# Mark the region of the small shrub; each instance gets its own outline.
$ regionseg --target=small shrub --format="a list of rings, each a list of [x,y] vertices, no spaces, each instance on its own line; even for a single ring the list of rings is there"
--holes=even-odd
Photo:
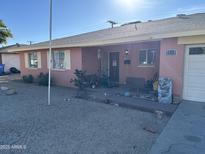
[[[83,90],[86,88],[87,88],[88,84],[86,78],[86,72],[81,70],[76,69],[74,73],[76,77],[77,78],[71,79],[71,81],[69,82],[73,83],[74,83],[74,84],[78,89]]]
[[[99,81],[101,86],[103,87],[107,87],[106,88],[110,87],[110,81],[108,76],[107,75],[103,75],[100,77],[100,81]]]
[[[92,74],[90,75],[86,75],[86,81],[89,87],[93,87],[91,88],[99,86],[99,78],[96,74]]]
[[[33,83],[34,79],[32,75],[24,75],[23,77],[23,81],[26,83]]]
[[[148,90],[153,90],[153,81],[151,80],[147,80],[146,85],[145,83],[145,88]]]
[[[87,97],[87,92],[86,88],[87,88],[89,84],[87,83],[86,76],[86,72],[81,70],[76,69],[74,73],[76,77],[69,82],[73,83],[74,83],[74,84],[78,89],[76,97],[81,98],[87,98],[88,96]]]
[[[44,86],[48,86],[48,83],[49,77],[48,73],[44,74],[45,73],[40,73],[37,78],[37,80],[38,84]],[[51,78],[51,84],[53,84],[53,80]]]

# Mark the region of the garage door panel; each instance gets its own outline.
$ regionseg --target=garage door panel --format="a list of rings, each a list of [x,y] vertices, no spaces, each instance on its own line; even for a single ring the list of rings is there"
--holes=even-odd
[[[196,88],[194,91],[194,89],[192,90],[187,90],[187,95],[191,97],[196,96],[198,96],[200,99],[201,97],[205,98],[205,95],[203,95],[205,91],[197,91],[200,90]]]
[[[202,63],[197,63],[199,64],[193,63],[192,64],[190,63],[188,67],[189,71],[194,71],[199,70],[203,71],[202,70],[204,71],[205,69],[205,65]]]
[[[204,90],[201,90],[205,87],[203,85],[201,86],[196,86],[196,84],[194,85],[195,84],[191,84],[189,85],[188,85],[184,88],[188,89],[192,89],[189,91],[201,91],[199,92],[204,91],[205,92]],[[204,92],[204,94],[205,94],[205,93]]]
[[[191,90],[187,89],[186,91],[185,89],[185,99],[189,99],[188,98],[191,100],[195,100],[200,101],[198,100],[203,101],[205,100],[205,94],[204,96],[205,91],[200,91],[200,90],[196,88],[195,90],[194,88]]]
[[[188,59],[196,60],[197,59],[203,59],[205,56],[204,54],[201,54],[197,55],[189,55]]]
[[[205,76],[205,68],[203,69],[197,68],[199,69],[193,68],[191,71],[189,67],[190,72],[189,70],[189,72],[187,71],[184,72],[188,75],[187,76],[193,75],[197,75],[200,74],[198,75],[202,76],[200,75]]]
[[[200,91],[201,89],[201,92],[204,87],[205,89],[204,85],[197,86],[196,84],[192,83],[188,84],[187,84],[185,88],[189,88],[193,90],[196,89],[194,90],[199,90]]]
[[[205,59],[205,55],[189,55],[188,59],[192,61],[198,61],[199,59],[199,61],[203,60],[204,57]]]
[[[195,97],[191,97],[187,96],[183,99],[187,100],[192,101],[204,102],[204,98],[200,98],[193,96]]]
[[[198,86],[202,84],[204,85],[205,88],[205,82],[204,78],[205,80],[205,75],[199,75],[201,76],[197,75],[199,76],[195,75],[190,75],[184,78],[187,80],[187,84],[192,83],[197,85]]]

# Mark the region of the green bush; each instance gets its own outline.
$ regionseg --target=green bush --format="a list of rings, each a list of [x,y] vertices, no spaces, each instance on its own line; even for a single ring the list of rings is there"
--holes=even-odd
[[[34,79],[32,75],[24,75],[23,77],[23,81],[26,83],[33,83]]]
[[[88,84],[86,78],[86,72],[81,70],[76,69],[74,73],[76,78],[70,80],[72,81],[69,82],[74,83],[75,86],[80,89],[83,90],[88,87]]]
[[[110,81],[108,76],[103,74],[100,78],[100,85],[103,87],[109,88],[110,86]]]
[[[99,86],[99,77],[95,74],[89,74],[91,75],[86,75],[86,81],[89,87],[94,87],[92,86],[96,87]]]
[[[85,99],[88,98],[87,89],[86,89],[88,86],[89,85],[87,81],[86,80],[86,72],[81,70],[77,70],[77,68],[74,73],[75,74],[75,78],[70,81],[71,83],[75,83],[73,84],[78,88],[76,96],[77,98],[81,98]]]
[[[44,86],[48,86],[48,83],[49,77],[48,73],[44,74],[45,73],[40,73],[37,78],[37,80],[38,84]],[[51,78],[51,84],[53,84],[53,80]]]

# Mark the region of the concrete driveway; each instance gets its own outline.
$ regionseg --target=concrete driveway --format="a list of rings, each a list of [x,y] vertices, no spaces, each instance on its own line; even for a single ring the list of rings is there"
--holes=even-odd
[[[55,87],[52,88],[52,105],[47,107],[46,95],[47,97],[47,88],[32,85],[13,82],[8,85],[17,88],[18,94],[10,96],[0,95],[0,153],[3,154],[14,154],[18,153],[29,154],[65,154],[76,153],[83,154],[100,153],[130,154],[134,153],[139,154],[146,154],[150,149],[153,144],[166,124],[169,118],[166,117],[162,120],[157,119],[153,114],[135,110],[131,110],[109,105],[90,102],[83,100],[78,100],[70,97],[75,94],[67,88]],[[153,133],[143,130],[144,126],[155,127],[158,133]],[[71,98],[71,100],[67,99],[65,102],[65,98]]]
[[[150,154],[205,154],[205,103],[194,102],[184,101],[178,108],[159,137],[149,153]]]

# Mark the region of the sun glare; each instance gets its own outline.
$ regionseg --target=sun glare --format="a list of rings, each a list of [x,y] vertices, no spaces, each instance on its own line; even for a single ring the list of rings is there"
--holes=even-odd
[[[125,9],[129,9],[132,10],[136,8],[140,3],[140,0],[115,0],[117,4],[125,8]]]

